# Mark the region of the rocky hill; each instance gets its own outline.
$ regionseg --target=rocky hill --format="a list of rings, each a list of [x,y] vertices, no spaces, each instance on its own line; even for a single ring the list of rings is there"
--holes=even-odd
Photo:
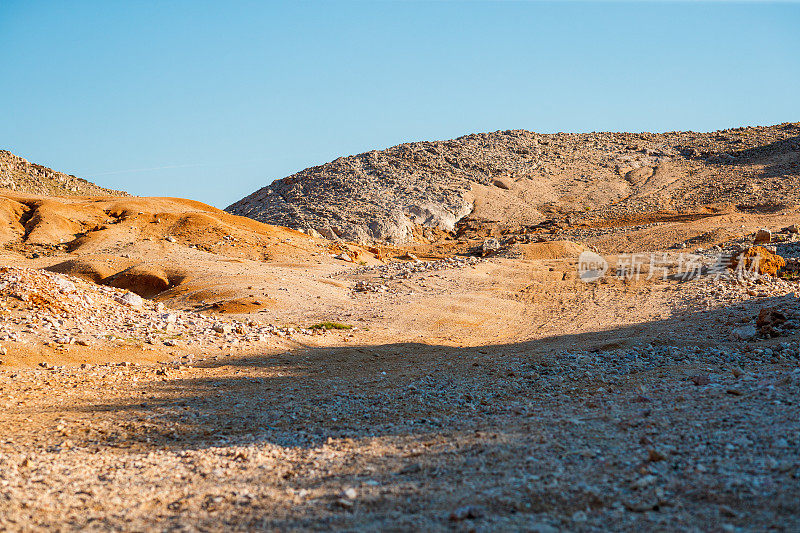
[[[127,196],[127,193],[101,187],[84,179],[58,172],[44,166],[32,163],[5,150],[0,150],[0,187],[21,193],[58,196]]]
[[[526,227],[553,220],[604,221],[634,217],[647,213],[705,210],[782,210],[800,202],[800,122],[766,127],[746,127],[710,132],[540,134],[520,129],[468,135],[450,141],[416,142],[338,159],[276,181],[226,208],[228,212],[325,236],[359,242],[407,243],[432,228],[451,233],[459,221],[491,222],[511,227]]]

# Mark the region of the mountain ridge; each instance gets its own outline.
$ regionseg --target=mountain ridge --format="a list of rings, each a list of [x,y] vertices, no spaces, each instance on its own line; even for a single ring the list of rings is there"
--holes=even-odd
[[[800,123],[789,122],[772,126],[750,126],[707,132],[626,133],[608,132],[542,134],[520,129],[471,134],[444,141],[418,141],[335,159],[328,163],[308,168],[266,186],[225,208],[232,213],[332,238],[358,242],[406,243],[430,229],[452,232],[458,222],[467,218],[513,225],[534,225],[553,218],[568,217],[584,219],[610,218],[651,211],[699,209],[705,204],[756,204],[773,200],[775,191],[786,192],[787,201],[800,202],[794,191],[800,183]],[[754,180],[766,186],[749,191]]]

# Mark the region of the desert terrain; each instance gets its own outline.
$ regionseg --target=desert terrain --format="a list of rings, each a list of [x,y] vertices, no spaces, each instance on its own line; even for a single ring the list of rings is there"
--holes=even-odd
[[[709,133],[540,135],[516,131],[407,145],[338,160],[279,181],[223,211],[188,199],[127,196],[0,152],[0,362],[0,531],[448,530],[463,531],[795,531],[800,529],[800,307],[797,296],[800,265],[800,124]],[[587,272],[586,257],[604,260],[608,269]]]

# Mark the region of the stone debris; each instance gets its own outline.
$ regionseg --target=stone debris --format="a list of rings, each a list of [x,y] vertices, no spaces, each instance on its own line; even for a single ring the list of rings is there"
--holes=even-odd
[[[115,299],[120,303],[132,307],[140,307],[144,304],[144,300],[140,296],[132,292],[128,292]]]
[[[497,239],[491,238],[483,241],[481,245],[480,252],[481,257],[486,257],[486,256],[494,254],[499,251],[501,247],[501,242]]]
[[[768,275],[757,275],[739,277],[728,271],[725,275],[700,277],[696,280],[694,296],[690,298],[698,308],[710,309],[723,305],[729,305],[756,299],[772,298],[793,295],[800,289],[796,283],[788,281]]]
[[[457,509],[452,512],[449,516],[449,520],[454,521],[459,521],[471,519],[477,519],[482,518],[485,514],[485,510],[479,507],[475,506],[465,506]]]
[[[367,280],[358,280],[353,287],[353,292],[364,292],[381,293],[390,292],[391,290],[386,284],[382,283],[366,281]]]
[[[346,271],[347,274],[355,275],[370,274],[376,274],[385,279],[402,279],[410,277],[412,274],[437,271],[455,268],[466,268],[474,266],[486,260],[475,257],[452,257],[442,259],[426,261],[421,261],[417,259],[405,262],[395,262],[383,265],[364,267]]]
[[[81,178],[56,171],[38,164],[32,163],[21,157],[15,155],[6,150],[0,150],[0,187],[23,193],[46,195],[83,196],[127,196],[127,193],[103,188]]]
[[[229,334],[233,332],[233,328],[230,324],[226,324],[217,322],[212,327],[213,331],[220,334]]]
[[[336,295],[351,286],[351,302],[334,301],[335,314],[365,322],[363,329],[330,322],[316,324],[315,335],[330,327],[349,328],[340,345],[313,346],[308,331],[171,309],[126,291],[31,269],[0,269],[0,356],[33,347],[35,368],[0,366],[0,530],[241,530],[582,531],[747,530],[800,530],[800,422],[796,414],[800,387],[800,307],[790,273],[800,261],[797,229],[771,230],[769,240],[751,232],[721,246],[666,256],[664,275],[652,265],[636,280],[624,260],[593,286],[576,281],[569,254],[538,263],[531,245],[558,234],[604,235],[655,228],[656,223],[613,229],[582,224],[581,187],[614,185],[623,197],[605,213],[659,208],[649,195],[636,196],[649,182],[665,184],[671,168],[692,168],[701,178],[731,185],[719,194],[702,183],[678,182],[661,196],[680,210],[684,199],[736,200],[736,210],[760,212],[773,180],[751,191],[740,162],[768,162],[770,154],[797,150],[796,126],[717,131],[713,133],[540,135],[517,131],[473,136],[452,143],[419,143],[341,160],[300,174],[328,179],[324,186],[354,185],[324,199],[310,216],[302,178],[287,192],[281,179],[267,195],[277,214],[298,217],[309,235],[396,239],[420,235],[420,225],[452,237],[468,225],[448,227],[472,206],[462,201],[473,182],[500,198],[563,172],[575,180],[548,183],[575,204],[578,214],[547,205],[549,219],[517,228],[474,226],[457,252],[479,256],[425,261],[408,252],[406,261],[362,268],[358,251],[340,242],[317,250],[325,274],[348,283],[331,282]],[[122,345],[171,354],[157,365],[130,363],[64,366],[63,352]],[[454,287],[471,291],[477,285],[492,293],[496,308],[467,293],[446,301],[457,320],[476,311],[463,326],[448,322],[449,307],[435,308],[436,341],[424,335],[426,309]],[[720,235],[689,237],[677,230],[662,242],[679,250],[722,241]],[[795,165],[772,169],[788,198],[795,199]],[[416,320],[400,335],[379,328],[403,311]],[[207,352],[252,344],[255,350],[215,363]],[[259,344],[277,337],[294,337],[279,354]],[[349,190],[368,197],[377,189],[386,196],[374,204],[352,201]],[[521,250],[528,254],[523,268],[509,269],[506,258]],[[672,276],[683,260],[698,266],[691,276]],[[228,248],[246,245],[230,235],[216,236]],[[438,253],[448,247],[431,241],[423,253]],[[177,239],[160,235],[166,242],[197,243],[182,233]],[[346,263],[331,275],[331,255]],[[292,291],[292,284],[275,282],[277,290]],[[250,286],[249,301],[263,296]]]
[[[341,260],[347,262],[353,262],[353,259],[346,253],[339,253],[341,254],[336,254],[332,256],[335,259]]]
[[[416,258],[410,261],[389,263],[384,265],[361,267],[336,274],[350,278],[357,278],[352,287],[353,295],[370,293],[395,295],[401,291],[397,283],[402,280],[408,280],[428,273],[451,269],[456,269],[472,267],[486,260],[475,257],[458,257],[427,261],[422,261]]]
[[[795,530],[800,466],[800,426],[794,409],[800,390],[800,344],[796,340],[772,346],[724,345],[709,347],[662,344],[640,343],[620,348],[559,350],[532,357],[528,350],[463,350],[406,363],[379,382],[375,376],[337,371],[338,362],[323,354],[308,363],[316,371],[277,393],[264,392],[297,361],[234,366],[235,374],[204,374],[208,369],[173,363],[159,367],[113,364],[66,368],[44,363],[38,368],[0,372],[0,409],[17,424],[13,438],[0,438],[0,529],[35,530],[56,522],[71,530],[93,528],[101,518],[108,529],[214,529],[222,515],[236,524],[254,523],[261,529],[380,529],[400,519],[413,530],[445,530],[452,521],[482,531],[665,530],[677,523],[692,531],[719,519],[743,525],[770,524],[777,530]],[[25,427],[30,410],[50,405],[54,396],[81,407],[56,413],[43,427]],[[78,391],[93,388],[105,391],[101,404]],[[393,514],[408,497],[414,513]]]
[[[250,321],[225,320],[190,311],[165,310],[163,304],[144,299],[133,293],[37,269],[0,267],[0,341],[5,343],[4,348],[14,350],[15,345],[94,346],[102,343],[118,345],[161,344],[170,347],[182,346],[200,349],[204,346],[215,347],[260,343],[277,336],[285,337],[297,334],[317,334],[305,329],[298,330]]]
[[[739,340],[746,341],[754,339],[758,333],[758,331],[754,325],[748,325],[735,329],[731,332],[733,337]]]

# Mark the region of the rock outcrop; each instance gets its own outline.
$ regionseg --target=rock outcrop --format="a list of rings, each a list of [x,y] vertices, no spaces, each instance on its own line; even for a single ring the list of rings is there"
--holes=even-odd
[[[0,187],[21,193],[35,194],[53,196],[128,196],[125,192],[108,189],[99,186],[84,179],[56,171],[41,165],[30,163],[25,159],[5,150],[0,150]]]
[[[767,127],[746,127],[713,132],[538,134],[521,129],[469,135],[448,141],[415,142],[334,160],[278,180],[226,208],[230,213],[348,241],[402,243],[414,239],[416,226],[450,231],[464,217],[513,225],[534,225],[549,219],[577,219],[620,217],[655,211],[690,211],[711,204],[723,204],[742,211],[781,209],[800,200],[800,123],[790,123]],[[775,203],[776,196],[786,199],[780,206]]]

